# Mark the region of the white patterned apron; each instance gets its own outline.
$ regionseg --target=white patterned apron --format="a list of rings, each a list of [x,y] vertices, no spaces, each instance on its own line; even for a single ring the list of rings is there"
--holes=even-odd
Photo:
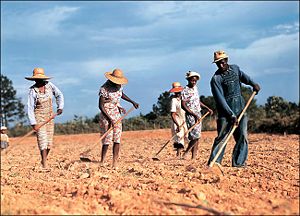
[[[37,94],[35,109],[34,111],[36,120],[38,125],[41,124],[46,121],[53,115],[52,102],[52,89],[50,85],[46,83],[45,88],[45,93],[41,93],[37,87],[34,88]],[[38,145],[40,150],[49,149],[52,145],[53,141],[54,127],[54,121],[53,119],[50,121],[45,125],[40,128],[37,133],[37,139]]]

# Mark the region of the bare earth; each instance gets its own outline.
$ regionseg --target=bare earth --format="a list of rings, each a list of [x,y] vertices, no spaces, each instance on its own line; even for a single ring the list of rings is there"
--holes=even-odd
[[[284,215],[299,214],[299,135],[282,135],[254,134],[249,134],[249,156],[246,168],[231,168],[231,154],[234,144],[232,140],[228,144],[221,169],[216,166],[208,170],[206,164],[216,132],[204,132],[199,147],[198,158],[194,161],[190,160],[190,154],[186,161],[177,159],[171,143],[159,154],[160,161],[153,161],[152,157],[171,136],[170,130],[123,132],[119,165],[118,169],[111,169],[112,155],[111,145],[107,157],[107,162],[101,167],[99,163],[101,150],[99,145],[90,152],[89,157],[93,162],[80,162],[80,153],[92,147],[99,138],[98,134],[55,136],[54,140],[55,144],[48,157],[48,164],[49,170],[42,170],[40,164],[40,156],[35,137],[30,137],[15,145],[17,138],[11,139],[11,146],[6,150],[1,152],[1,214],[136,214],[201,215],[205,214]]]

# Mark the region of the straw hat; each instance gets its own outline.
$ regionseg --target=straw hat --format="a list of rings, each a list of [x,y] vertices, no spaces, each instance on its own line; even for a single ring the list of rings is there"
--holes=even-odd
[[[176,92],[174,93],[179,92],[180,92],[184,89],[183,88],[179,82],[173,82],[172,85],[172,89],[168,91],[171,92]]]
[[[196,72],[192,71],[188,71],[186,74],[186,78],[187,80],[191,77],[195,76],[198,77],[198,81],[200,78],[200,74]]]
[[[42,68],[34,68],[33,72],[33,76],[31,77],[25,77],[25,79],[30,80],[42,79],[42,80],[46,79],[50,79],[51,77],[46,76],[44,72],[44,69]]]
[[[220,50],[215,52],[214,53],[214,61],[211,63],[215,63],[221,60],[229,57],[225,52],[225,51]]]
[[[0,130],[7,130],[7,127],[3,126],[2,125]]]
[[[125,78],[121,69],[114,69],[113,72],[107,72],[105,73],[105,77],[114,83],[119,84],[126,84],[128,83],[128,79],[126,77]]]

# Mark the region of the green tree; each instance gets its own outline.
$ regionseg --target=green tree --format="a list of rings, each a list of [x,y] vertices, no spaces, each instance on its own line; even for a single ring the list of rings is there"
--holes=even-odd
[[[24,120],[25,114],[24,109],[24,105],[21,101],[21,99],[16,97],[17,92],[16,91],[13,86],[13,84],[11,80],[5,76],[1,74],[1,102],[0,106],[1,118],[1,124],[9,125],[7,124],[10,122],[18,121],[22,124]]]
[[[150,112],[143,117],[149,121],[155,121],[153,120],[157,119],[158,116],[152,111]]]
[[[281,97],[276,96],[272,96],[267,99],[267,103],[265,104],[265,108],[267,115],[267,117],[283,117],[289,115],[291,110],[290,108],[294,107],[293,104],[294,103],[288,103],[290,102],[286,101]]]
[[[268,98],[266,103],[264,107],[266,115],[266,118],[262,119],[261,123],[258,128],[258,132],[282,133],[295,133],[299,134],[299,103],[298,105],[295,103],[286,101],[282,97],[276,96],[272,96]]]
[[[160,95],[158,98],[157,104],[154,104],[152,109],[154,114],[158,116],[168,116],[170,114],[171,102],[171,96],[170,92],[166,91],[161,94]]]
[[[202,95],[200,97],[201,102],[202,102],[206,105],[211,109],[213,110],[214,114],[215,116],[217,111],[216,108],[216,104],[213,96],[209,96],[205,97],[206,96]]]
[[[92,122],[93,122],[98,124],[99,122],[100,117],[100,113],[98,113],[93,117]]]

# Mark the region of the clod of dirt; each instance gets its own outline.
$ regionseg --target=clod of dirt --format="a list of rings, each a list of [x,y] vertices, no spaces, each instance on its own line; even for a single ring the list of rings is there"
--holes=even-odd
[[[191,189],[189,189],[183,188],[179,190],[178,193],[187,194],[185,193],[190,193],[191,191]]]
[[[90,176],[90,174],[88,173],[83,173],[80,177],[80,179],[89,178]]]
[[[100,177],[101,180],[105,180],[109,179],[109,176],[105,175],[104,175]]]
[[[202,192],[197,192],[199,193],[195,193],[196,198],[200,200],[206,200],[206,195]]]
[[[186,172],[187,171],[195,173],[197,170],[197,168],[192,165],[188,165],[186,168]]]

